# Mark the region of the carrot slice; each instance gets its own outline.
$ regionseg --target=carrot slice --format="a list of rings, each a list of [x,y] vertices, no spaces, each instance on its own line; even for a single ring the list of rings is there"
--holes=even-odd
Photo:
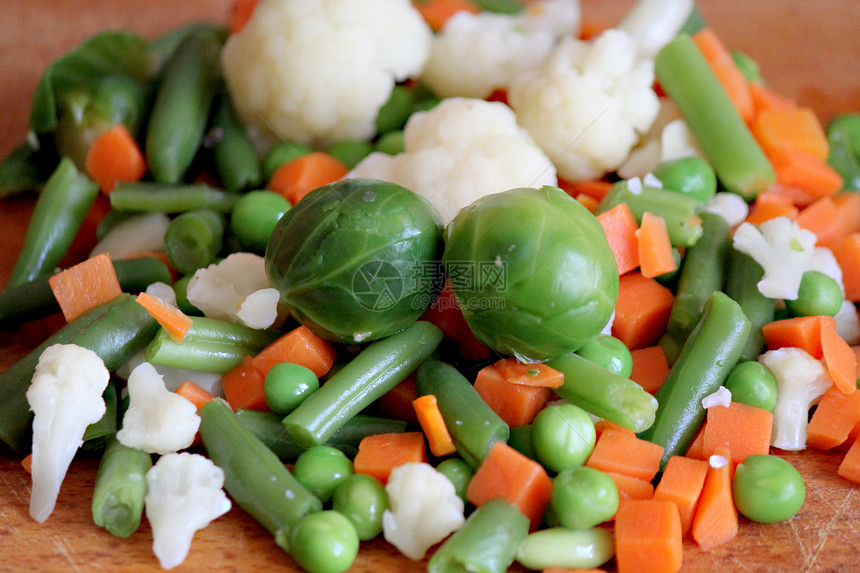
[[[801,150],[787,148],[774,150],[767,155],[777,176],[777,181],[786,185],[798,187],[818,197],[832,195],[838,192],[843,187],[843,180],[839,173],[825,161],[806,152]]]
[[[193,403],[199,411],[205,403],[215,399],[215,396],[209,391],[190,380],[189,380],[179,385],[175,392]]]
[[[619,573],[673,573],[681,569],[682,564],[683,542],[681,522],[677,507],[671,501],[649,500],[626,501],[620,506],[615,518],[616,558]]]
[[[436,396],[429,394],[415,399],[412,403],[419,423],[426,437],[430,449],[434,456],[441,457],[454,453],[456,448],[438,406]]]
[[[803,349],[815,358],[820,360],[823,356],[821,345],[821,322],[818,316],[803,316],[773,321],[764,325],[762,331],[767,348],[773,350],[784,347],[794,347]]]
[[[644,500],[653,498],[654,486],[650,481],[614,472],[608,471],[607,473],[615,484],[618,491],[620,502],[631,500]]]
[[[144,155],[137,142],[124,124],[119,123],[98,135],[91,144],[85,159],[85,167],[88,174],[98,185],[101,191],[107,195],[113,190],[117,182],[132,182],[141,180],[147,169]]]
[[[141,292],[136,298],[137,302],[146,309],[149,314],[162,326],[172,339],[181,342],[184,338],[192,324],[192,319],[177,307],[145,292]]]
[[[854,394],[857,389],[857,358],[850,346],[839,334],[836,329],[836,320],[830,316],[820,316],[820,338],[823,362],[836,388],[844,394]]]
[[[671,501],[678,507],[682,529],[684,536],[690,529],[695,511],[709,467],[707,461],[681,456],[671,456],[666,464],[661,477],[654,491],[653,499],[663,501]]]
[[[476,5],[468,0],[413,0],[413,5],[433,31],[440,31],[449,18],[458,12],[478,13],[479,9]]]
[[[653,480],[660,468],[660,463],[664,448],[656,444],[625,433],[605,429],[596,443],[585,465],[602,471],[618,473],[647,481]]]
[[[673,250],[664,219],[649,212],[644,212],[639,231],[638,254],[640,262],[640,271],[643,276],[651,278],[673,271],[677,268],[677,263],[673,255]]]
[[[94,307],[109,301],[120,295],[122,291],[112,261],[107,253],[102,253],[57,273],[49,277],[49,285],[68,323],[81,314]]]
[[[636,232],[639,226],[632,212],[626,203],[621,203],[597,216],[597,218],[603,227],[609,245],[615,257],[619,275],[623,275],[639,266],[639,250],[638,245],[639,239]]]
[[[860,436],[852,444],[841,461],[837,471],[838,475],[853,482],[860,483]]]
[[[713,406],[707,409],[707,422],[704,429],[702,450],[704,457],[708,457],[721,448],[727,448],[731,453],[733,463],[737,465],[750,455],[769,453],[773,421],[773,414],[764,409],[737,402],[731,402],[729,406]]]
[[[607,430],[619,432],[635,437],[635,432],[627,428],[625,428],[606,419],[600,419],[595,422],[594,425],[596,437],[597,440],[603,432]]]
[[[774,108],[761,111],[750,124],[750,129],[759,144],[767,155],[787,149],[803,151],[822,161],[826,161],[829,148],[827,137],[818,117],[813,110],[807,107],[796,107],[792,108]]]
[[[266,411],[270,409],[265,398],[264,385],[265,377],[254,365],[252,356],[246,356],[239,365],[221,376],[221,381],[226,400],[234,410],[241,409],[252,409]]]
[[[396,419],[411,421],[417,424],[419,421],[413,406],[413,401],[419,397],[417,393],[415,379],[414,375],[410,375],[405,379],[383,395],[378,401],[379,410],[382,415]]]
[[[600,201],[608,194],[612,186],[611,182],[604,180],[585,180],[572,182],[562,179],[558,179],[558,186],[570,195],[575,198],[579,195],[585,195]]]
[[[731,53],[713,29],[705,27],[701,29],[692,36],[694,41],[706,60],[743,120],[748,123],[753,120],[755,112],[752,98],[749,89],[749,83],[733,59]]]
[[[754,224],[760,224],[771,219],[779,217],[788,217],[793,219],[797,216],[799,211],[790,198],[773,188],[769,188],[759,194],[751,207],[750,211],[745,221]]]
[[[354,469],[355,473],[370,475],[378,479],[384,484],[388,481],[391,471],[398,466],[408,463],[419,463],[427,460],[423,434],[419,432],[404,432],[379,434],[363,437],[359,444],[358,451],[354,459]]]
[[[252,16],[259,0],[235,0],[230,13],[229,24],[229,30],[230,34],[236,34],[242,31]]]
[[[630,378],[636,382],[648,392],[654,394],[663,383],[670,370],[670,366],[663,347],[659,345],[650,346],[631,350],[632,364],[632,369]]]
[[[637,271],[632,271],[620,277],[619,294],[615,309],[615,317],[612,328],[612,335],[621,340],[631,350],[654,345],[665,332],[674,299],[672,291],[652,278],[645,277]]]
[[[691,530],[693,539],[703,549],[709,549],[727,542],[736,536],[738,529],[738,513],[733,501],[732,486],[732,466],[731,455],[727,448],[718,448],[714,456],[710,457],[709,466],[697,507],[694,514]],[[724,458],[717,463],[715,459]]]
[[[822,396],[813,413],[807,426],[807,445],[822,450],[832,449],[846,443],[852,431],[860,421],[860,392],[845,394],[833,385]]]
[[[854,232],[839,240],[830,247],[839,265],[843,272],[843,283],[845,290],[845,295],[846,299],[855,302],[860,302],[860,232]]]
[[[782,95],[777,93],[760,83],[753,82],[749,82],[748,86],[754,109],[754,114],[757,115],[765,110],[774,109],[791,109],[797,106],[796,102]]]
[[[305,326],[301,325],[280,337],[265,348],[253,358],[253,364],[265,378],[271,367],[280,362],[289,362],[310,368],[319,379],[327,374],[333,365],[336,357],[336,348],[332,343],[322,338]]]
[[[334,182],[344,177],[349,171],[348,167],[334,157],[322,151],[315,151],[292,160],[279,167],[272,176],[267,188],[282,195],[294,204],[311,191],[326,184]]]

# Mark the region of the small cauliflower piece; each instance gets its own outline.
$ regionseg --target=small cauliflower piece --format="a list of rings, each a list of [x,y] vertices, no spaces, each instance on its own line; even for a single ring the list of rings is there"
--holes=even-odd
[[[164,236],[171,220],[165,213],[158,212],[136,215],[118,223],[108,231],[90,253],[90,257],[103,253],[110,253],[111,257],[118,259],[137,254],[143,251],[163,252],[165,248],[164,243]]]
[[[420,74],[429,53],[432,31],[409,0],[316,0],[264,0],[255,9],[252,17],[241,32],[230,36],[221,52],[224,77],[238,113],[257,139],[271,143],[283,140],[312,144],[321,147],[340,140],[370,138],[375,132],[375,122],[379,111],[389,98],[395,83]]]
[[[467,11],[458,12],[448,19],[443,29],[435,35],[421,79],[440,97],[462,97],[485,98],[497,89],[504,89],[519,75],[539,65],[548,55],[562,36],[576,36],[579,30],[580,13],[578,0],[543,0],[529,3],[518,15],[489,12],[472,13]]]
[[[224,484],[224,471],[203,455],[188,453],[171,453],[161,457],[146,473],[147,491],[145,499],[145,512],[153,533],[153,551],[163,569],[170,569],[182,563],[188,554],[195,532],[204,528],[212,521],[230,511],[231,503],[222,489]]]
[[[444,225],[450,222],[461,208],[486,195],[517,187],[540,187],[544,185],[557,185],[556,171],[551,161],[517,123],[516,117],[510,108],[501,103],[468,98],[447,98],[430,110],[412,115],[405,126],[404,135],[405,151],[393,156],[378,152],[370,154],[355,167],[348,176],[374,178],[397,183],[425,197],[438,210]]]
[[[746,219],[749,214],[749,206],[743,198],[736,194],[731,192],[716,192],[706,203],[704,209],[706,211],[721,216],[728,223],[730,227],[734,227],[740,224]]]
[[[827,371],[822,364],[803,349],[791,347],[767,351],[757,359],[775,375],[778,386],[776,403],[773,412],[773,426],[770,445],[788,451],[797,451],[806,448],[808,414],[810,409],[833,383]]]
[[[221,384],[221,374],[152,364],[156,371],[160,374],[167,389],[173,393],[184,382],[191,381],[205,389],[216,396],[224,397],[223,388]],[[115,371],[116,375],[126,381],[133,370],[138,366],[146,361],[146,349],[144,348],[133,356]]]
[[[199,428],[200,418],[193,403],[181,396],[167,389],[161,376],[150,363],[144,362],[136,367],[129,376],[127,385],[129,396],[129,406],[123,418],[122,428],[117,432],[117,439],[125,446],[139,449],[151,453],[163,454],[172,453],[190,446]]]
[[[730,390],[724,386],[720,386],[716,391],[706,396],[702,400],[702,407],[706,409],[716,406],[729,407],[732,400],[732,395]]]
[[[654,57],[662,47],[675,37],[679,33],[690,16],[694,8],[694,0],[639,0],[625,15],[617,27],[631,35],[634,39],[642,56],[649,57]]]
[[[634,177],[644,177],[647,173],[655,171],[661,163],[692,156],[704,156],[695,137],[674,102],[667,98],[659,98],[660,108],[656,118],[648,132],[644,134],[637,145],[631,151],[627,159],[617,170],[618,175],[625,180]]]
[[[423,558],[429,548],[440,541],[459,528],[464,522],[464,502],[456,493],[453,485],[448,478],[427,463],[408,463],[397,467],[392,471],[385,488],[389,501],[390,508],[384,512],[382,520],[384,538],[410,559],[419,560]]]
[[[530,73],[523,74],[512,83],[508,92],[508,99],[519,121],[556,165],[560,177],[572,181],[598,178],[617,169],[625,162],[642,135],[650,129],[660,109],[659,99],[652,88],[654,77],[654,60],[638,58],[636,44],[625,31],[610,28],[589,42],[569,37],[564,38],[539,68]]]
[[[73,458],[83,442],[83,436],[87,426],[98,421],[105,413],[106,407],[103,397],[110,375],[101,358],[93,351],[74,344],[56,344],[48,347],[41,353],[26,397],[33,413],[32,464],[31,470],[32,486],[29,510],[31,517],[38,522],[44,522],[53,511],[60,488]]]
[[[243,299],[236,314],[239,322],[251,328],[262,329],[268,328],[277,322],[279,317],[278,308],[278,304],[280,300],[280,293],[277,289],[269,287],[254,291]]]

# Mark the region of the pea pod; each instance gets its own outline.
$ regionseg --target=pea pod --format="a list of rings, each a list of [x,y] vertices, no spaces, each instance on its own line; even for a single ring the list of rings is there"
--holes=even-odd
[[[146,482],[144,476],[152,465],[151,455],[141,450],[124,446],[115,437],[108,442],[101,459],[94,488],[91,508],[94,522],[116,536],[126,538],[136,531],[141,520],[146,492]]]
[[[243,127],[236,117],[227,92],[222,92],[215,105],[212,129],[215,133],[216,139],[212,149],[215,165],[224,187],[229,191],[238,191],[258,186],[262,180],[262,170],[254,148]]]

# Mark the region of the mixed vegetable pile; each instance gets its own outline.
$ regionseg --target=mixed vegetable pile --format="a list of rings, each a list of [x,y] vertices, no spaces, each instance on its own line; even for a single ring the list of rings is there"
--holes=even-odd
[[[206,23],[190,24],[150,41],[128,32],[105,32],[90,38],[47,68],[31,106],[30,137],[0,164],[0,196],[39,192],[23,249],[0,300],[2,328],[61,313],[67,323],[0,376],[0,440],[24,457],[32,475],[31,517],[49,520],[67,469],[79,451],[102,456],[92,501],[93,522],[119,538],[133,535],[145,514],[152,528],[154,554],[165,570],[184,562],[196,532],[237,505],[258,521],[301,568],[314,573],[336,573],[350,568],[362,542],[381,536],[410,560],[427,560],[428,571],[505,571],[513,564],[544,572],[612,565],[620,571],[677,571],[686,539],[705,549],[730,542],[744,518],[766,523],[791,519],[805,502],[805,485],[797,470],[771,450],[846,449],[838,475],[860,483],[860,392],[856,392],[860,327],[860,115],[845,113],[823,127],[812,111],[770,89],[750,56],[727,49],[690,0],[641,0],[614,28],[583,33],[577,0],[260,0],[237,0],[229,29]]]

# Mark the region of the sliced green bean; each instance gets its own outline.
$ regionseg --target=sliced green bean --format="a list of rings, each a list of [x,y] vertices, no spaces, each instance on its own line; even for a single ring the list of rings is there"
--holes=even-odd
[[[757,285],[764,275],[762,267],[751,256],[731,248],[728,255],[728,267],[725,285],[725,291],[727,295],[737,302],[744,314],[750,322],[750,333],[741,355],[741,360],[755,360],[761,352],[764,346],[764,337],[762,331],[764,325],[774,320],[776,307],[776,300],[765,296],[759,290]]]
[[[106,529],[113,535],[123,538],[128,537],[138,529],[142,516],[147,488],[145,474],[152,466],[152,459],[150,454],[138,449],[125,446],[114,437],[108,443],[101,458],[93,492],[91,510],[95,524]]]
[[[262,169],[253,145],[235,114],[229,97],[226,92],[222,92],[215,105],[212,129],[216,139],[212,149],[215,165],[222,183],[228,191],[237,191],[254,188],[260,185],[262,181]]]
[[[193,274],[197,269],[206,267],[213,262],[222,247],[226,221],[223,215],[211,209],[203,208],[181,214],[172,220],[164,235],[165,251],[169,261],[176,270],[183,274]]]
[[[230,213],[241,196],[214,188],[205,184],[165,185],[149,182],[125,183],[119,182],[109,196],[112,209],[142,212],[160,212],[174,214],[206,208],[222,213]]]
[[[103,394],[106,409],[104,415],[96,422],[91,424],[87,427],[83,436],[84,446],[88,449],[99,449],[105,445],[109,439],[115,435],[117,431],[118,421],[118,396],[116,385],[111,382],[107,386]]]

